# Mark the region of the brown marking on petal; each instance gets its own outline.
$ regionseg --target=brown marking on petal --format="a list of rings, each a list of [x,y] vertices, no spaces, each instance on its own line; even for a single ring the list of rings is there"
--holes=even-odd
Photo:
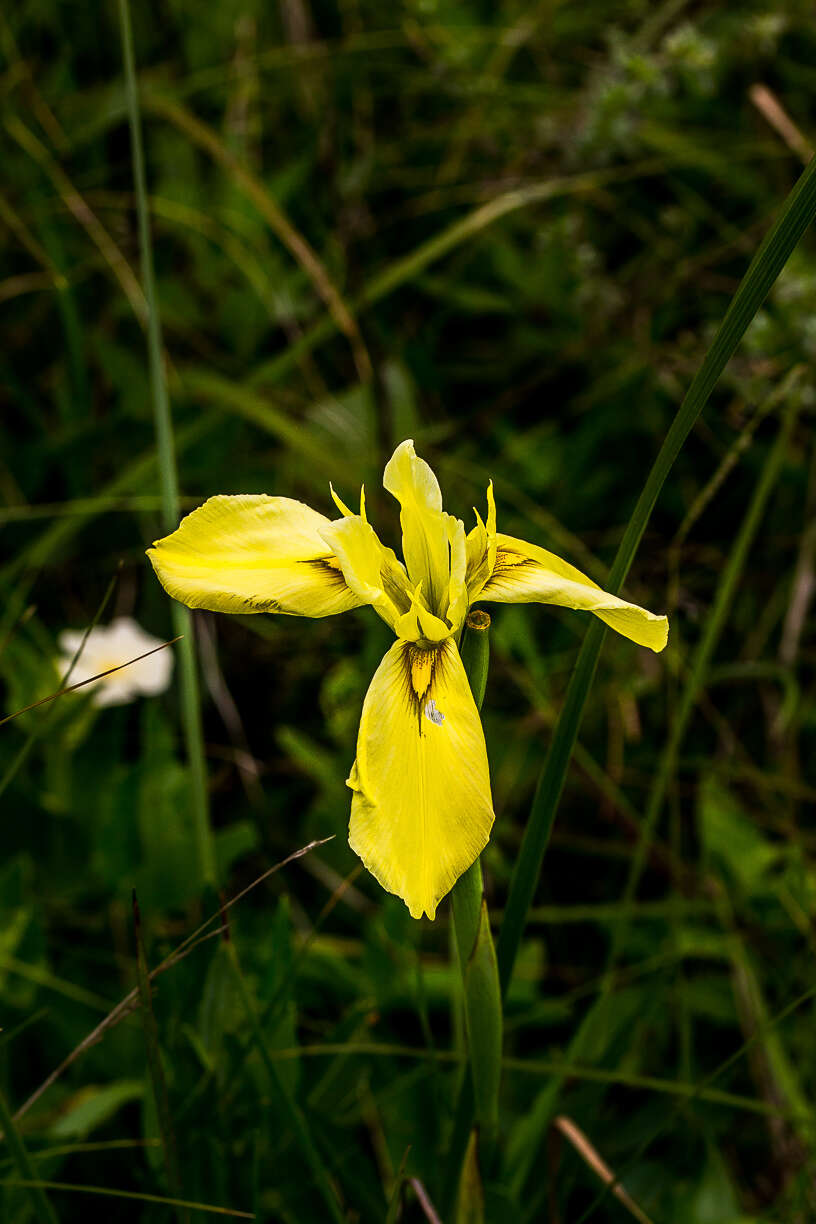
[[[387,565],[383,564],[380,569],[380,579],[383,590],[401,614],[407,612],[411,606],[411,601],[407,591]]]
[[[260,612],[276,612],[280,611],[280,603],[272,597],[250,597],[248,601],[254,610]]]
[[[333,585],[344,588],[348,587],[339,563],[333,553],[325,556],[304,561],[298,561],[297,564],[309,567]]]
[[[445,643],[431,648],[425,648],[406,643],[402,653],[404,698],[415,711],[419,735],[423,736],[422,715],[428,699],[432,699],[435,674],[445,647]]]
[[[515,578],[527,572],[538,572],[542,568],[540,563],[519,553],[505,549],[497,549],[496,557],[493,570],[481,594],[487,594],[494,585],[502,585],[504,579]]]

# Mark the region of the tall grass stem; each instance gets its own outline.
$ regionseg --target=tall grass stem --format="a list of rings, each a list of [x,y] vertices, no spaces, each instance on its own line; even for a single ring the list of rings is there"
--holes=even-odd
[[[786,200],[779,216],[758,249],[729,306],[722,323],[673,420],[631,516],[605,586],[614,594],[619,590],[629,570],[658,495],[689,432],[706,405],[721,374],[793,250],[816,215],[816,159],[807,168]],[[605,634],[605,626],[597,620],[588,629],[541,774],[514,873],[498,943],[499,968],[503,994],[507,991],[535,890],[563,786]]]
[[[713,605],[696,649],[689,674],[681,695],[670,734],[655,775],[626,882],[621,908],[621,920],[613,927],[608,956],[598,995],[573,1035],[566,1054],[566,1063],[592,1062],[605,1038],[616,965],[627,938],[634,912],[634,896],[676,763],[679,749],[707,673],[710,660],[722,633],[735,591],[770,495],[778,478],[796,418],[796,402],[785,413],[778,437],[766,461],[718,585]],[[524,1139],[514,1155],[513,1183],[519,1194],[531,1172],[544,1135],[556,1109],[558,1094],[565,1077],[557,1073],[538,1096],[527,1120]]]
[[[650,791],[636,849],[632,858],[623,897],[624,915],[613,931],[609,970],[613,968],[626,941],[632,914],[632,906],[650,842],[675,769],[679,750],[700,693],[705,683],[712,657],[722,635],[735,593],[769,498],[779,476],[797,417],[798,402],[795,398],[785,412],[777,439],[766,460],[746,514],[742,522],[718,584],[713,605],[707,617],[674,718]]]
[[[229,938],[223,944],[232,972],[237,994],[250,1026],[255,1046],[269,1077],[271,1092],[279,1111],[278,1115],[298,1148],[309,1170],[315,1188],[322,1198],[329,1218],[337,1224],[342,1224],[345,1218],[327,1168],[312,1138],[307,1119],[297,1102],[290,1094],[265,1039],[256,1007],[243,975],[234,943]]]
[[[119,10],[137,212],[143,287],[148,307],[147,340],[164,528],[169,531],[177,526],[179,514],[178,486],[173,429],[163,358],[163,348],[153,263],[140,113],[136,77],[129,0],[119,0]],[[191,781],[193,825],[199,872],[202,885],[213,887],[218,883],[213,835],[210,825],[206,765],[201,719],[200,697],[192,616],[186,608],[174,601],[171,612],[174,635],[184,635],[178,650],[180,681],[181,714]]]
[[[134,889],[132,896],[133,925],[136,948],[137,979],[147,1062],[168,1184],[175,1198],[182,1200],[182,1186],[180,1170],[158,1035],[158,1029],[153,1009],[151,980],[147,962],[138,900]],[[180,1224],[189,1224],[189,1211],[179,1206],[176,1213]]]
[[[58,1217],[44,1190],[38,1183],[38,1175],[14,1120],[2,1089],[0,1089],[0,1126],[9,1149],[28,1190],[33,1212],[33,1218],[45,1224],[58,1224]]]

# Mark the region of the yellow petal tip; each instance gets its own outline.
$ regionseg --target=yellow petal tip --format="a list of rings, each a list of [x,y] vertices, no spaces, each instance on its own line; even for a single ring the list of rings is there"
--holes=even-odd
[[[669,634],[669,622],[666,616],[657,617],[655,627],[658,631],[658,635],[656,639],[656,644],[649,647],[656,653],[661,653],[667,645]]]

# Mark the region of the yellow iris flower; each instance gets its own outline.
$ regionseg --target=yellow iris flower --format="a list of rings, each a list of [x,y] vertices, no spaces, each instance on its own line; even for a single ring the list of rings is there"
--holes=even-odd
[[[214,496],[182,520],[179,528],[147,551],[157,576],[169,594],[190,607],[237,613],[273,612],[319,618],[369,604],[397,636],[374,675],[363,704],[355,761],[347,782],[352,791],[349,843],[381,885],[404,900],[414,918],[435,916],[437,905],[486,846],[494,818],[483,729],[457,647],[468,608],[476,601],[539,602],[592,612],[617,632],[657,652],[665,648],[668,620],[606,592],[574,567],[536,545],[497,533],[492,483],[487,490],[488,515],[466,535],[462,521],[444,512],[439,484],[430,466],[415,454],[412,440],[398,445],[384,472],[383,486],[399,501],[404,562],[382,543],[367,520],[363,493],[356,515],[331,491],[342,517],[332,521],[297,500],[267,495]]]

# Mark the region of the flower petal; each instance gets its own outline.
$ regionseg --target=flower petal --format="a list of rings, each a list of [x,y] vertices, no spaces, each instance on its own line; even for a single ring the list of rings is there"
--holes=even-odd
[[[335,555],[345,581],[360,603],[371,605],[393,630],[401,617],[411,606],[408,579],[404,567],[391,549],[384,546],[374,530],[363,516],[349,513],[343,518],[327,525],[321,531],[322,538]],[[360,506],[364,513],[364,501]]]
[[[486,525],[474,507],[477,524],[468,534],[466,540],[466,581],[469,599],[471,603],[477,599],[494,568],[496,552],[496,505],[491,479],[487,488],[488,511]]]
[[[466,578],[467,556],[465,531],[462,521],[448,514],[443,515],[449,540],[450,554],[450,574],[446,617],[453,631],[457,630],[467,614],[469,599]]]
[[[398,638],[411,642],[438,643],[451,636],[454,630],[449,627],[447,622],[433,615],[427,608],[422,595],[421,587],[417,586],[416,590],[409,590],[411,606],[396,622],[393,627]]]
[[[173,647],[158,650],[164,640],[145,631],[136,621],[129,617],[119,617],[112,621],[108,629],[105,651],[107,657],[103,659],[105,666],[110,667],[139,658],[134,663],[107,678],[106,683],[110,684],[121,678],[137,693],[147,696],[157,695],[168,688],[174,665]]]
[[[407,439],[396,448],[384,471],[383,485],[400,503],[403,552],[409,577],[414,586],[420,584],[430,610],[438,616],[444,616],[447,610],[450,570],[448,533],[442,509],[442,495],[437,479],[429,465],[415,454],[413,440]]]
[[[664,650],[668,635],[668,620],[606,592],[584,574],[555,555],[535,545],[499,533],[496,538],[497,548],[493,572],[477,598],[499,602],[539,602],[592,612],[617,632],[641,645],[658,652]]]
[[[94,704],[98,706],[116,705],[128,702],[138,695],[152,696],[164,691],[169,684],[173,667],[173,649],[156,650],[164,641],[148,633],[131,617],[118,617],[107,626],[97,625],[88,633],[84,648],[71,673],[70,683],[80,683],[99,677],[87,686],[87,692],[94,692]],[[59,637],[60,649],[64,652],[58,663],[60,674],[64,676],[85,635],[82,631],[63,631]],[[155,652],[141,659],[149,651]]]
[[[147,553],[161,583],[170,595],[191,607],[234,613],[272,612],[313,617],[332,615],[359,606],[364,601],[348,587],[338,561],[319,534],[331,521],[297,500],[263,495],[214,496],[183,519],[177,531],[155,543]]]
[[[399,640],[383,658],[366,695],[359,730],[356,760],[347,784],[353,791],[349,844],[385,889],[401,897],[415,919],[426,913],[433,920],[437,905],[487,844],[493,820],[488,765],[482,727],[456,644],[450,639],[427,651]]]

